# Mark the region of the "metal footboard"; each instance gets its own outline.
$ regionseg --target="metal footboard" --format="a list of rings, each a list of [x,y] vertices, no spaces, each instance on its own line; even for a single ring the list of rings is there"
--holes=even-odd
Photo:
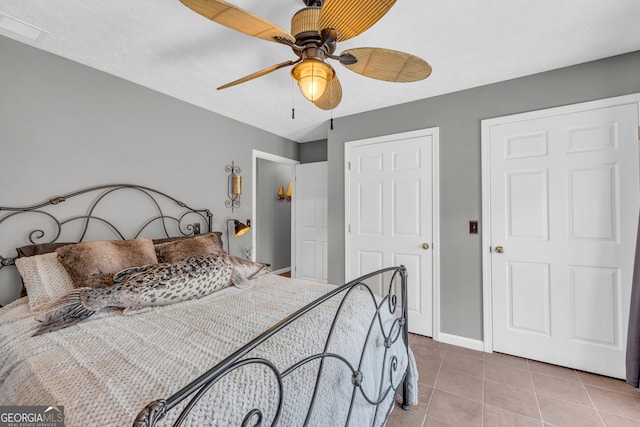
[[[403,265],[379,270],[363,276],[339,287],[315,300],[277,323],[249,342],[169,398],[151,402],[139,413],[133,425],[137,427],[149,427],[157,425],[169,411],[183,409],[173,425],[181,426],[202,397],[223,378],[243,366],[255,364],[264,366],[274,375],[278,392],[278,404],[270,426],[278,425],[285,401],[283,379],[312,361],[320,364],[315,377],[313,395],[307,408],[304,426],[309,424],[316,402],[322,372],[326,361],[330,359],[343,364],[351,375],[352,390],[346,419],[345,426],[350,424],[356,396],[375,409],[374,420],[387,417],[402,383],[403,409],[409,409],[407,374],[409,367],[409,356],[407,318],[407,271]],[[280,371],[271,360],[247,356],[251,351],[289,326],[323,303],[341,298],[324,342],[323,351],[303,358]],[[368,326],[368,331],[357,366],[351,363],[342,355],[328,351],[338,321],[349,298],[357,289],[367,293],[375,311]],[[376,395],[369,395],[361,385],[364,377],[373,373],[361,372],[365,352],[373,335],[384,338],[384,344],[381,348],[383,363]],[[262,409],[254,408],[244,415],[242,426],[261,426],[265,417]],[[389,351],[394,344],[403,346],[402,352],[406,354],[407,371],[398,374],[399,362]],[[376,297],[367,281],[371,282],[379,279],[386,293],[382,298]],[[389,328],[385,329],[381,313],[383,309],[394,316]],[[394,373],[403,380],[394,383]],[[389,393],[394,397],[389,399]]]

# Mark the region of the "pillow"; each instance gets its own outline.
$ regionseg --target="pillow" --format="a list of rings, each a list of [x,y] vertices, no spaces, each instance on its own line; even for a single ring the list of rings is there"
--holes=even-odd
[[[76,244],[72,242],[53,242],[51,243],[44,243],[28,245],[17,248],[18,257],[28,257],[45,254],[49,253],[54,252],[59,248],[71,244]]]
[[[224,253],[220,236],[221,233],[214,232],[193,237],[155,245],[155,251],[157,256],[158,262],[165,263],[177,262],[188,258],[194,256],[219,253]]]
[[[53,252],[58,248],[70,244],[74,244],[67,242],[42,243],[23,246],[16,249],[18,256],[18,258],[23,257],[28,257],[45,254]],[[23,297],[27,295],[27,290],[24,284],[24,279],[22,282],[23,285],[21,291],[20,297]]]
[[[233,270],[237,272],[248,281],[255,278],[262,274],[268,273],[269,271],[267,267],[270,265],[264,263],[256,262],[240,257],[224,253],[224,256],[233,269]]]
[[[76,287],[101,287],[112,283],[111,275],[124,269],[149,264],[157,264],[157,259],[151,238],[146,237],[133,240],[86,242],[65,246],[56,250],[58,259],[68,270]]]
[[[37,311],[44,307],[54,300],[65,295],[74,289],[74,283],[72,277],[64,266],[58,261],[56,252],[52,252],[45,254],[18,258],[14,261],[21,276],[29,298],[29,306],[31,311]]]
[[[222,234],[221,232],[211,232],[213,233],[200,234],[175,237],[170,237],[157,239],[153,239],[154,246],[155,245],[176,241],[180,240],[189,239],[202,236],[209,234],[214,234],[218,236],[218,240],[221,247],[223,246],[223,243],[221,238]]]
[[[88,288],[77,289],[59,299],[35,318],[42,323],[33,336],[68,327],[89,317],[106,307],[119,307],[125,309],[139,307],[163,306],[202,297],[225,288],[229,286],[232,269],[221,254],[208,254],[189,258],[181,262],[147,265],[131,273],[131,268],[115,274],[116,277],[126,278],[122,283],[107,291]]]

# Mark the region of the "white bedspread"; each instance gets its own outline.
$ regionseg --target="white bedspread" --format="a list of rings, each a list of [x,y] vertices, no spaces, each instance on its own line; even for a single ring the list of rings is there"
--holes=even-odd
[[[37,326],[25,298],[0,309],[0,405],[64,405],[67,426],[131,426],[139,411],[148,403],[171,395],[282,318],[330,290],[333,286],[283,278],[269,274],[261,277],[251,289],[229,288],[200,299],[152,309],[145,312],[124,315],[115,310],[95,316],[77,325],[37,337],[30,337]],[[265,412],[264,426],[270,424],[278,397],[272,375],[262,368],[248,367],[235,372],[221,381],[194,410],[185,425],[239,425],[246,413],[256,407]],[[320,352],[338,300],[311,313],[251,352],[251,356],[269,358],[281,371],[307,355]],[[309,425],[322,426],[344,425],[353,389],[350,372],[333,359],[325,363],[318,399]],[[330,349],[344,355],[356,369],[360,362],[360,349],[369,327],[373,312],[372,297],[358,290],[352,296],[338,325]],[[315,380],[317,360],[285,378],[285,408],[278,423],[282,426],[299,426],[303,424]],[[381,352],[366,351],[363,360],[363,389],[373,398],[377,397],[380,374],[393,372],[394,384],[399,384],[408,362],[401,337],[389,350],[386,367],[382,368]],[[382,425],[393,398],[390,394],[377,415],[368,408],[358,390],[350,425]],[[167,415],[161,426],[173,422],[180,412],[174,410]],[[417,376],[413,368],[409,379],[415,393]],[[397,369],[392,372],[389,362],[394,355],[398,358]],[[383,344],[379,336],[372,344],[380,349]]]

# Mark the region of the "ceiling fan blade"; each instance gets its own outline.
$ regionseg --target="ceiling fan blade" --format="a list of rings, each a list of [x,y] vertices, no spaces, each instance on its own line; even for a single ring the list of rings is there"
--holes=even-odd
[[[340,62],[347,68],[359,74],[375,79],[393,82],[412,82],[422,80],[428,77],[432,71],[432,67],[424,60],[416,56],[403,52],[393,50],[378,48],[356,48],[346,50],[340,55],[341,57],[350,55],[356,58],[358,62],[352,63]]]
[[[219,24],[248,35],[265,40],[281,43],[288,41],[294,44],[295,40],[293,36],[276,25],[243,9],[237,7],[222,0],[180,0],[183,4],[199,14]]]
[[[325,110],[330,110],[335,108],[341,102],[342,96],[342,88],[339,80],[336,73],[334,74],[334,78],[330,81],[325,90],[322,96],[317,100],[313,103],[319,108]]]
[[[292,65],[300,61],[300,60],[296,61],[288,61],[278,64],[272,66],[259,71],[249,75],[242,78],[226,84],[217,88],[217,90],[220,90],[237,85],[251,80],[265,75],[272,72],[284,67]]]
[[[386,14],[389,10],[396,2],[396,0],[361,0],[357,1],[349,0],[325,0],[321,8],[319,24],[319,30],[330,28],[336,28],[338,35],[337,42],[352,38],[364,32]]]

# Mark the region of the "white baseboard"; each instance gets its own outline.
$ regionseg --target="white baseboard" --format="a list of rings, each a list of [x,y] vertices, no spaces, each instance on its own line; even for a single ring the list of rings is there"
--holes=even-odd
[[[284,273],[289,272],[291,271],[291,267],[288,267],[274,271],[272,271],[272,275],[273,274],[279,275]]]
[[[483,341],[468,338],[450,334],[440,332],[438,337],[440,342],[479,351],[484,351],[484,345]]]

